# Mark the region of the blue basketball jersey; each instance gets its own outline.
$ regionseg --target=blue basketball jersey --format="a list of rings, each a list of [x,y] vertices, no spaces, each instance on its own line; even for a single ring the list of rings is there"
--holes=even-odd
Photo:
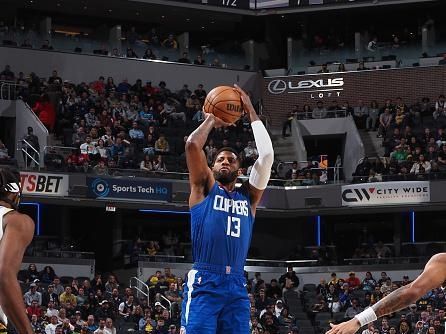
[[[238,188],[231,192],[227,191],[216,182],[204,200],[191,208],[191,227],[193,258],[195,263],[199,263],[223,266],[228,266],[242,273],[244,267],[251,240],[254,218],[252,214],[249,198],[245,188]]]

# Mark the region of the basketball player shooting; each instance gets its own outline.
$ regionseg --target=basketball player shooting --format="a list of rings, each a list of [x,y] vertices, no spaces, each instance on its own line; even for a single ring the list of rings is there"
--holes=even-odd
[[[17,280],[17,276],[26,248],[32,240],[34,232],[34,221],[28,216],[17,212],[21,194],[19,173],[5,168],[0,168],[0,333],[6,333],[6,328],[8,320],[14,325],[18,333],[30,334],[33,333],[29,320],[27,316],[20,287]]]
[[[249,179],[238,189],[235,185],[240,161],[236,151],[228,147],[221,148],[216,155],[212,168],[208,168],[203,148],[212,129],[232,125],[211,114],[206,114],[206,119],[189,137],[186,143],[186,154],[191,190],[189,201],[191,216],[191,228],[194,265],[188,274],[184,297],[181,324],[181,334],[249,334],[249,302],[244,275],[244,266],[249,248],[256,209],[269,180],[274,156],[272,144],[266,129],[258,117],[247,94],[236,85],[236,90],[240,93],[244,110],[249,116],[259,156],[252,169]]]
[[[375,304],[357,315],[352,319],[346,322],[336,325],[331,324],[331,329],[325,334],[352,334],[358,331],[361,327],[373,322],[378,318],[405,308],[414,303],[424,295],[433,289],[440,287],[446,279],[446,253],[440,253],[435,255],[429,260],[420,276],[410,284],[401,287],[388,295]]]

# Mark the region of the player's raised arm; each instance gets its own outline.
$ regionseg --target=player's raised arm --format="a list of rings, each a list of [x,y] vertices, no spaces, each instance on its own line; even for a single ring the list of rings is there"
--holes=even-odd
[[[440,286],[446,279],[446,253],[441,253],[433,256],[426,265],[422,274],[414,281],[410,284],[401,287],[385,297],[373,306],[366,309],[349,321],[336,325],[330,325],[333,327],[325,334],[353,334],[361,327],[376,320],[379,317],[398,311],[407,307],[411,304],[415,302],[429,291]]]
[[[211,170],[208,166],[205,154],[203,149],[209,135],[213,128],[231,125],[222,121],[212,114],[205,114],[205,121],[194,131],[190,134],[186,142],[185,149],[187,165],[189,173],[189,180],[191,188],[191,193],[189,201],[190,208],[191,207],[200,202],[206,196],[207,192],[214,184],[215,180]]]
[[[241,88],[236,85],[235,86],[241,95],[244,111],[249,114],[252,129],[258,152],[258,158],[254,164],[249,179],[249,191],[252,211],[255,215],[256,208],[269,181],[271,173],[271,168],[274,161],[274,153],[272,143],[268,133],[262,122],[257,115],[249,97]]]

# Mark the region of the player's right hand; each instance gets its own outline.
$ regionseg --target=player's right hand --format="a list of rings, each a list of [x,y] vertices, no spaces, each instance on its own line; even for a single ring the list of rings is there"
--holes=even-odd
[[[360,327],[359,321],[355,318],[351,319],[351,320],[335,325],[331,323],[330,322],[331,329],[326,332],[325,334],[353,334],[357,332],[361,326]]]
[[[214,123],[214,128],[226,127],[235,126],[234,124],[225,122],[219,118],[214,115],[215,114],[205,113],[205,119],[211,118]]]

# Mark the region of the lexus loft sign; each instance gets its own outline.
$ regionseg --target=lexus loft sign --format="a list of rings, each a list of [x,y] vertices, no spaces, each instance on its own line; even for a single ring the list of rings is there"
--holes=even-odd
[[[289,79],[275,79],[269,82],[268,87],[268,92],[274,95],[289,94],[299,94],[306,93],[311,94],[311,98],[318,98],[339,97],[343,90],[344,82],[344,78],[338,77],[340,78],[334,78],[311,80],[301,80],[296,83]]]

